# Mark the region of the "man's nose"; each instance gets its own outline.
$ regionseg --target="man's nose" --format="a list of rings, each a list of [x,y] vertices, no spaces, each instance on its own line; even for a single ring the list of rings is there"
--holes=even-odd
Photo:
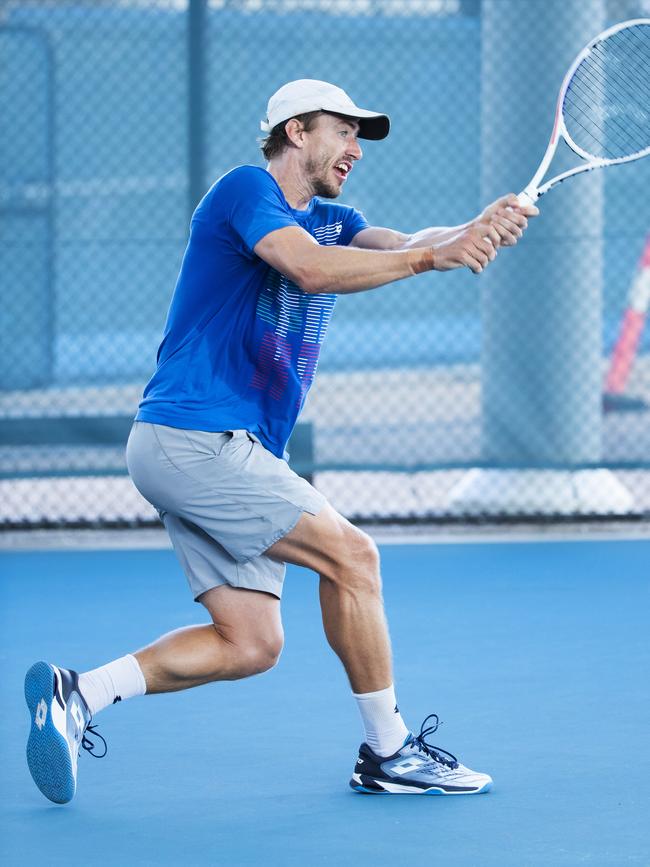
[[[357,160],[361,159],[363,156],[363,152],[357,139],[353,140],[355,141],[350,142],[348,153],[352,157]]]

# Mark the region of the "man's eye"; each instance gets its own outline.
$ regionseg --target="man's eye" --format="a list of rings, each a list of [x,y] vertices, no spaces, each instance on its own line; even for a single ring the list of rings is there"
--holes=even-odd
[[[348,131],[346,130],[341,130],[339,134],[343,136],[347,136],[348,135]]]

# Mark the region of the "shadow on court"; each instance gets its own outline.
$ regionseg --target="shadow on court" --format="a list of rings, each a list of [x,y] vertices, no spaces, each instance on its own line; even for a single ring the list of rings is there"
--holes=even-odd
[[[32,784],[23,755],[29,719],[22,695],[23,672],[39,658],[84,671],[139,647],[168,630],[203,619],[203,609],[191,601],[172,551],[37,552],[0,554],[1,646],[4,692],[0,747],[3,786],[0,849],[3,864],[67,864],[79,858],[92,865],[359,865],[613,865],[650,863],[650,835],[647,824],[648,637],[650,541],[390,545],[382,548],[385,595],[394,646],[398,700],[406,723],[416,728],[427,714],[436,711],[444,722],[432,740],[475,769],[491,773],[496,783],[491,794],[469,797],[359,796],[347,788],[360,738],[360,723],[342,671],[322,636],[315,575],[292,567],[288,572],[283,605],[287,647],[276,670],[247,681],[209,685],[186,693],[138,698],[105,710],[95,719],[110,748],[103,761],[81,754],[77,798],[64,808],[49,804]]]

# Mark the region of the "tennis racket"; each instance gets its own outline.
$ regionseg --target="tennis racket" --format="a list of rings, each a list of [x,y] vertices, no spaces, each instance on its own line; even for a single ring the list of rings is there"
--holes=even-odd
[[[650,154],[650,19],[634,19],[617,24],[598,35],[580,52],[566,74],[559,92],[553,130],[546,152],[535,175],[518,198],[521,205],[531,204],[550,189],[572,176],[597,168],[630,162]],[[583,160],[581,164],[542,183],[561,139]]]

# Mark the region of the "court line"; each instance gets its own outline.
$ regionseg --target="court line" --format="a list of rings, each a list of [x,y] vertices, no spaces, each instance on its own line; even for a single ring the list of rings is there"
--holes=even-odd
[[[478,529],[468,527],[431,529],[425,526],[406,529],[401,525],[392,526],[358,525],[380,545],[487,544],[560,542],[631,541],[650,538],[650,523],[641,523],[623,527],[614,523],[610,525],[571,525],[547,527],[520,525],[508,528],[496,525]],[[160,527],[122,530],[15,530],[0,532],[0,551],[81,550],[121,549],[126,550],[146,549],[155,550],[171,550],[172,546],[165,530]]]

